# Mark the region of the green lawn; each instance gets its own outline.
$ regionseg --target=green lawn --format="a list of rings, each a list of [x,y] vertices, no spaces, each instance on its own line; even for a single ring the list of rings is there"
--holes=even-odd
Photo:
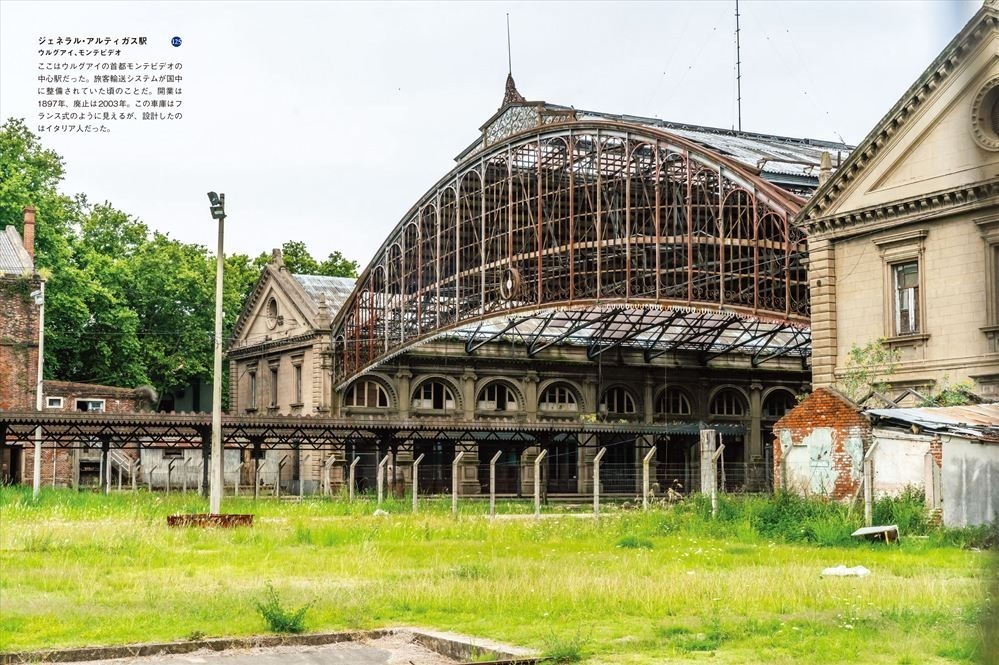
[[[126,494],[108,497],[49,490],[35,503],[24,488],[0,488],[0,651],[256,634],[266,631],[255,605],[270,582],[288,607],[315,601],[307,616],[308,630],[319,631],[410,625],[457,631],[551,652],[580,653],[589,663],[688,662],[737,663],[926,663],[973,662],[981,653],[986,581],[996,553],[962,547],[985,533],[930,531],[924,538],[903,538],[901,546],[854,544],[844,535],[860,518],[844,507],[793,503],[775,508],[775,500],[724,498],[720,518],[711,522],[703,500],[641,512],[610,508],[601,520],[571,518],[488,520],[483,502],[464,502],[459,518],[451,517],[449,499],[434,500],[413,517],[406,502],[385,504],[391,515],[375,517],[371,500],[293,502],[226,500],[225,512],[254,512],[255,527],[232,530],[169,529],[164,516],[177,512],[204,512],[207,504],[197,496]],[[838,564],[867,566],[873,573],[868,578],[822,579],[820,569]],[[530,505],[503,504],[502,512],[528,512]],[[802,510],[813,511],[793,525],[786,521]]]

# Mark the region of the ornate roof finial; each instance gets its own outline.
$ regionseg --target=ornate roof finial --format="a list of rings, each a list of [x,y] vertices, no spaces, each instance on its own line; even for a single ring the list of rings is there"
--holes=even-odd
[[[505,92],[502,105],[506,105],[512,103],[523,103],[527,101],[517,90],[512,74],[509,73],[506,81]]]

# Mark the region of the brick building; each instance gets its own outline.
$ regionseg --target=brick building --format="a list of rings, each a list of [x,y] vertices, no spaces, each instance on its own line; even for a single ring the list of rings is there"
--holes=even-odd
[[[871,440],[871,425],[858,406],[835,389],[821,387],[816,389],[795,408],[788,412],[774,425],[775,441],[774,450],[774,489],[786,489],[803,494],[825,496],[839,500],[855,498],[861,485],[863,455]]]
[[[38,382],[40,331],[40,310],[42,281],[33,267],[35,210],[27,207],[24,212],[24,239],[13,226],[7,226],[0,235],[0,350],[0,410],[30,410],[35,408],[39,392]],[[0,483],[21,478],[22,463],[20,449],[3,446],[0,455]]]
[[[131,413],[150,410],[155,404],[155,395],[150,388],[130,389],[110,386],[51,380],[44,380],[43,385],[43,407],[44,411]],[[77,487],[97,484],[101,471],[101,452],[99,444],[95,440],[86,442],[91,446],[60,450],[44,448],[42,454],[42,484],[57,487]],[[138,453],[125,450],[112,456],[112,464],[117,463],[127,470],[129,466],[126,457],[138,459]],[[23,459],[22,470],[32,469],[34,453],[32,446],[24,446],[21,455]],[[27,480],[27,470],[23,478]]]

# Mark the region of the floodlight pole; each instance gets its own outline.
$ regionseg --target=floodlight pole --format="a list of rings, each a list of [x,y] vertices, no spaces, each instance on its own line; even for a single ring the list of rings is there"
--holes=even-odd
[[[222,304],[223,288],[224,244],[225,196],[212,192],[208,194],[211,204],[212,217],[218,220],[218,240],[216,270],[214,348],[212,418],[211,441],[211,469],[209,481],[210,491],[210,514],[220,514],[223,489],[224,470],[221,428],[222,343],[222,327],[223,313]]]

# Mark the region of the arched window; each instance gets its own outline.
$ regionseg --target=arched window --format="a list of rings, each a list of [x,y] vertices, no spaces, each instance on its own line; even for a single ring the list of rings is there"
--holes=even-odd
[[[364,380],[352,384],[346,391],[344,395],[344,406],[351,407],[388,408],[389,404],[388,395],[386,391],[378,382],[369,380]]]
[[[746,413],[746,405],[740,393],[732,389],[724,389],[717,393],[712,400],[710,407],[710,414],[716,416],[744,416]]]
[[[505,384],[500,382],[494,382],[487,385],[480,391],[477,401],[477,409],[484,411],[517,411],[519,408],[515,393],[512,388]]]
[[[796,405],[796,397],[788,391],[784,390],[773,390],[764,401],[763,408],[763,418],[777,420]]]
[[[578,411],[578,406],[574,391],[565,384],[551,384],[542,393],[539,399],[539,410],[544,411],[568,411],[573,412]]]
[[[636,412],[635,401],[629,392],[622,387],[614,387],[605,392],[600,404],[601,410],[613,414],[632,414]]]
[[[412,408],[416,409],[435,410],[441,410],[454,409],[456,405],[455,397],[450,387],[443,382],[438,380],[430,380],[421,384],[416,390],[413,395],[412,404]]]
[[[674,388],[668,388],[660,393],[656,405],[656,412],[660,414],[675,415],[690,415],[692,411],[690,403],[687,397],[681,390]]]

